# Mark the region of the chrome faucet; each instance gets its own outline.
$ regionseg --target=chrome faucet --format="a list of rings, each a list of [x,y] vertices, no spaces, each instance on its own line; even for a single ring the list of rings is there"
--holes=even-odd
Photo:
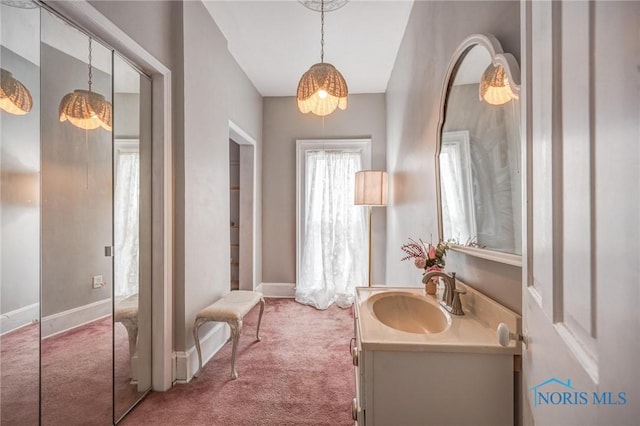
[[[423,277],[422,282],[426,284],[431,278],[438,276],[444,278],[444,291],[441,304],[447,311],[454,315],[464,315],[464,312],[461,307],[460,294],[465,294],[466,291],[457,289],[456,286],[455,279],[456,273],[452,271],[451,275],[441,271],[432,271],[426,273]]]

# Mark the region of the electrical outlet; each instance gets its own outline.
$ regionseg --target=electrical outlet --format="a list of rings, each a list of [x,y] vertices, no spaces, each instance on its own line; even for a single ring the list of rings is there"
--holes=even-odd
[[[92,287],[93,289],[97,289],[102,288],[105,284],[103,280],[103,276],[102,275],[92,276]]]

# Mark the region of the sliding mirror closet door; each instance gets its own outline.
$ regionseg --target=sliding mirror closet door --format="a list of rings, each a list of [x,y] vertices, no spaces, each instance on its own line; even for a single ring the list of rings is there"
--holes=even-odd
[[[1,174],[0,191],[0,326],[0,425],[38,425],[39,411],[39,341],[40,218],[40,11],[34,3],[23,1],[10,6],[2,1],[0,8],[0,167]]]
[[[116,420],[122,418],[151,387],[151,166],[151,80],[116,54],[114,58],[114,214],[114,322],[113,326],[114,344],[114,414]]]
[[[111,256],[113,227],[112,218],[112,51],[43,9],[41,16],[41,81],[42,87],[41,120],[41,419],[42,425],[107,425],[113,423],[113,355],[112,315],[113,265]]]

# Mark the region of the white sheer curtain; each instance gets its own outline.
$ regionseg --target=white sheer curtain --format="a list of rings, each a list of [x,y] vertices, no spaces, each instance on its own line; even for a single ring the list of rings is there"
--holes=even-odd
[[[465,244],[476,237],[475,217],[473,199],[473,191],[471,177],[471,167],[468,150],[468,140],[460,137],[461,132],[445,133],[442,137],[441,151],[439,157],[442,192],[441,198],[443,215],[443,235],[447,238],[454,238],[460,244]],[[457,136],[450,137],[453,133]],[[462,145],[466,144],[466,148]]]
[[[309,151],[306,156],[305,193],[305,220],[301,267],[296,290],[296,301],[313,306],[319,309],[327,309],[333,302],[342,307],[348,307],[353,303],[355,286],[366,282],[367,260],[365,211],[362,207],[354,206],[354,195],[355,173],[361,169],[361,153],[340,151]]]
[[[139,152],[124,152],[120,151],[117,156],[116,175],[114,194],[114,291],[116,298],[121,299],[138,292],[139,220]]]

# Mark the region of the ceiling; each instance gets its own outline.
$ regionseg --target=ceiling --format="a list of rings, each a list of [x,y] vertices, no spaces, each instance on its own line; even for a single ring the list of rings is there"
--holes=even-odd
[[[202,0],[205,6],[226,38],[230,52],[255,86],[262,96],[295,96],[299,78],[315,63],[320,62],[320,13],[306,8],[296,0],[274,1],[269,0],[237,1]],[[343,75],[347,82],[350,93],[382,93],[386,91],[387,85],[413,4],[413,0],[352,0],[340,9],[325,13],[325,61],[334,65]]]

